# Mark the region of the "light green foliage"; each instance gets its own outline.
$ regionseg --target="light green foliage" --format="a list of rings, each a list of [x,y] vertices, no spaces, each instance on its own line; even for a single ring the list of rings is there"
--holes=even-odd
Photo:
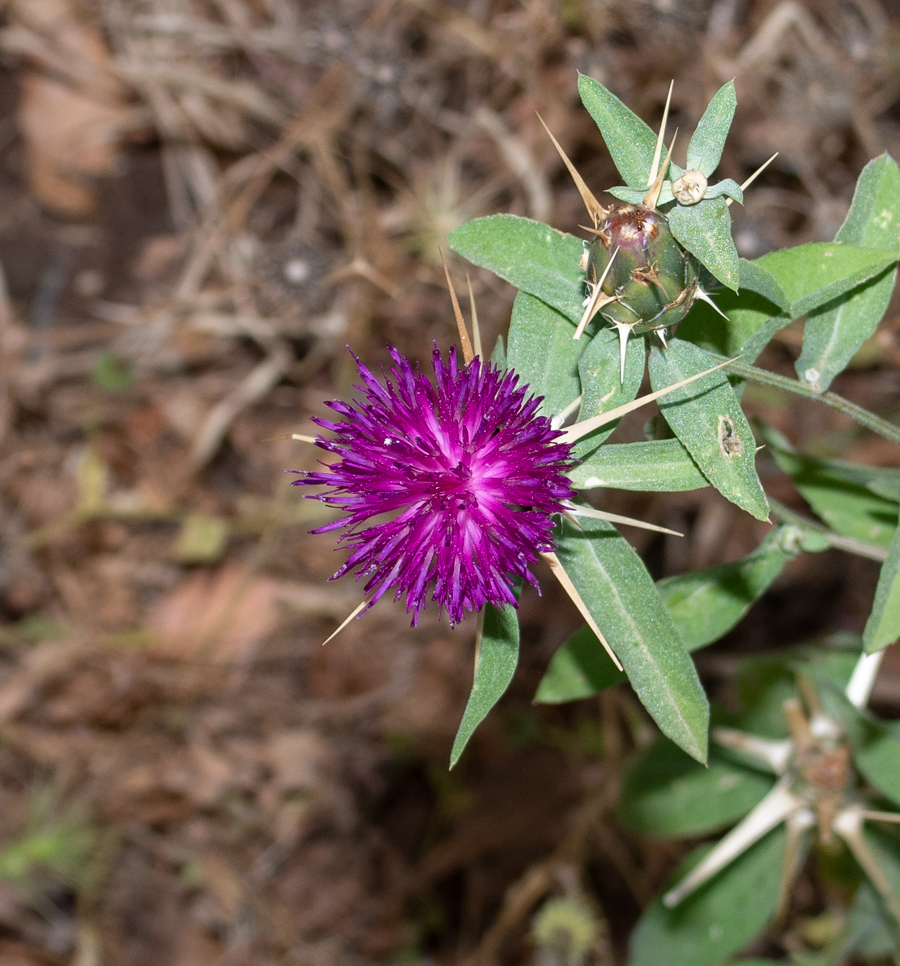
[[[542,223],[511,215],[496,215],[471,221],[452,232],[448,237],[448,243],[453,250],[478,266],[487,268],[522,291],[539,298],[575,323],[581,317],[584,294],[583,278],[578,268],[584,245],[580,239],[560,232]]]
[[[677,492],[702,488],[710,485],[681,442],[675,438],[622,444],[610,444],[597,449],[572,469],[570,478],[574,487],[585,490],[600,487],[631,490]]]
[[[75,807],[60,817],[53,817],[54,796],[49,788],[37,788],[33,794],[28,825],[21,836],[6,844],[0,850],[0,882],[7,882],[28,892],[34,875],[40,872],[51,875],[58,883],[74,888],[82,882],[88,870],[90,857],[98,844],[98,833],[89,820],[85,809]]]
[[[891,956],[895,959],[900,943],[900,926],[889,913],[883,900],[869,882],[863,882],[857,893],[851,910],[843,952],[845,956],[886,957]],[[872,826],[864,830],[866,842],[896,895],[900,895],[900,836],[886,829]]]
[[[562,525],[557,553],[597,624],[614,647],[639,698],[664,733],[689,754],[701,761],[705,760],[707,747],[708,703],[695,669],[645,567],[635,552],[610,523],[597,520],[585,520],[580,531],[567,522]]]
[[[829,243],[811,243],[770,253],[759,258],[756,262],[773,276],[787,297],[790,315],[795,318],[826,305],[861,285],[875,278],[895,264],[897,256],[880,250],[833,242]]]
[[[804,329],[803,348],[795,367],[799,378],[821,391],[827,389],[834,377],[843,370],[867,338],[872,335],[887,309],[896,279],[896,264],[851,293],[850,297],[833,306],[827,305],[811,313]],[[869,163],[861,173],[849,212],[835,240],[841,243],[883,250],[896,259],[900,245],[900,169],[891,157],[885,154]]]
[[[726,369],[706,373],[722,358],[739,359],[742,379],[753,378],[752,362],[783,326],[809,313],[798,368],[802,382],[780,381],[785,392],[822,391],[876,328],[892,291],[900,242],[900,172],[888,155],[875,160],[862,173],[849,214],[835,241],[802,245],[749,261],[737,258],[727,200],[743,201],[742,189],[728,179],[712,184],[738,101],[730,81],[716,93],[688,143],[686,165],[701,174],[693,197],[673,185],[686,171],[671,161],[652,215],[643,221],[666,229],[628,238],[628,215],[593,210],[600,232],[590,243],[525,218],[496,216],[476,220],[451,233],[452,249],[519,287],[505,351],[494,356],[544,398],[543,413],[583,421],[637,398],[647,354],[653,390],[707,373],[659,399],[659,408],[676,438],[609,444],[614,422],[577,440],[570,479],[577,490],[605,487],[660,492],[698,489],[708,485],[761,521],[770,511],[756,468],[756,442]],[[570,702],[627,680],[664,734],[694,759],[706,760],[709,706],[688,651],[712,644],[733,628],[798,553],[822,550],[836,541],[871,556],[887,555],[864,639],[870,651],[887,645],[900,629],[900,472],[808,456],[763,427],[767,451],[825,523],[777,526],[742,560],[653,582],[644,564],[611,524],[591,519],[559,525],[557,555],[586,607],[622,661],[626,674],[617,672],[588,627],[573,635],[553,656],[535,697],[541,703]],[[715,965],[732,956],[767,924],[774,910],[785,838],[773,831],[671,911],[656,903],[646,912],[633,939],[631,964]],[[659,743],[647,751],[627,780],[622,802],[623,819],[642,833],[664,835],[700,834],[737,821],[773,784],[758,768],[744,768],[739,753],[714,754],[707,770],[695,765],[671,744]],[[746,708],[735,725],[772,738],[785,736],[784,699],[796,697],[796,674],[805,675],[851,732],[861,777],[894,803],[900,799],[900,740],[894,732],[850,709],[841,695],[863,644],[857,638],[845,649],[816,645],[783,661],[750,663],[736,678]],[[600,83],[582,75],[578,89],[625,184],[609,192],[634,206],[646,201],[657,140],[655,132]],[[453,752],[454,763],[472,732],[509,684],[519,649],[515,613],[489,611],[475,684]],[[578,341],[572,339],[590,294],[583,264],[594,284],[617,248],[623,265],[613,264],[598,292],[606,297]],[[856,415],[860,423],[889,437],[888,428]],[[629,337],[623,357],[612,320]],[[708,292],[721,313],[696,298]],[[865,946],[857,929],[854,950]]]
[[[864,646],[868,653],[876,652],[900,639],[900,525],[898,525],[888,550],[888,555],[882,566],[875,595],[873,608],[863,633]]]
[[[687,152],[686,165],[688,169],[699,169],[707,178],[714,172],[720,162],[723,148],[736,110],[737,100],[733,81],[728,81],[714,96],[700,120],[689,144]]]
[[[609,687],[627,680],[625,674],[617,670],[597,640],[592,630],[585,626],[566,641],[555,653],[541,681],[534,699],[536,703],[558,704],[592,696]]]
[[[620,380],[619,336],[614,329],[606,328],[597,333],[579,359],[578,367],[582,394],[578,419],[587,419],[609,411],[632,400],[637,396],[644,373],[644,357],[643,346],[640,340],[630,340],[627,346],[624,370],[624,378]],[[612,433],[618,424],[617,420],[605,426],[579,441],[575,453],[579,457],[592,451]]]
[[[691,207],[675,206],[667,215],[672,232],[676,239],[702,263],[715,277],[729,288],[736,291],[739,286],[739,258],[731,237],[731,219],[728,206],[723,196],[703,200],[700,204]]]
[[[751,363],[774,334],[790,322],[789,303],[776,279],[758,263],[741,259],[739,263],[739,292],[727,291],[716,292],[713,297],[719,312],[707,304],[698,301],[678,330],[679,338],[729,357],[741,356],[741,361]]]
[[[787,562],[801,551],[800,534],[793,527],[780,527],[771,531],[753,553],[741,560],[705,570],[667,578],[658,582],[660,596],[676,624],[688,650],[694,650],[716,641],[735,626],[778,576]]]
[[[539,299],[520,291],[514,303],[506,352],[507,366],[515,371],[528,386],[533,394],[544,397],[542,414],[550,416],[562,410],[579,396],[578,360],[588,344],[572,340],[569,324],[558,312]]]
[[[711,484],[728,499],[760,520],[768,519],[768,505],[755,468],[755,440],[735,394],[725,374],[720,370],[707,375],[661,399],[659,407],[667,422]],[[651,383],[654,389],[659,389],[713,368],[715,362],[702,349],[682,340],[674,340],[666,350],[655,347],[651,349],[649,364]]]
[[[469,699],[451,751],[450,762],[451,768],[457,763],[465,747],[475,730],[506,691],[512,679],[518,662],[519,646],[519,626],[515,611],[509,604],[502,610],[489,605],[485,609],[481,646],[473,684]]]
[[[629,187],[644,188],[648,183],[657,137],[647,124],[643,121],[600,83],[585,75],[580,75],[578,83],[579,93],[583,104],[599,127],[609,153],[618,171]]]
[[[785,836],[782,829],[776,829],[744,853],[716,877],[673,909],[666,909],[658,899],[644,913],[631,939],[628,966],[713,966],[743,947],[767,925],[775,913],[781,869],[785,848]],[[682,877],[709,849],[704,845],[692,854],[678,871],[676,880]]]
[[[620,819],[628,828],[643,834],[665,837],[698,836],[719,830],[738,821],[770,791],[774,783],[773,777],[735,765],[713,749],[707,768],[701,765],[667,742],[658,741],[641,754],[626,773],[619,804]]]
[[[890,547],[897,529],[898,501],[881,495],[892,478],[889,471],[868,468],[837,460],[826,460],[796,451],[783,436],[770,428],[762,430],[768,449],[782,470],[791,476],[801,494],[832,530],[838,534],[885,548]],[[880,481],[874,489],[869,483],[874,480]]]

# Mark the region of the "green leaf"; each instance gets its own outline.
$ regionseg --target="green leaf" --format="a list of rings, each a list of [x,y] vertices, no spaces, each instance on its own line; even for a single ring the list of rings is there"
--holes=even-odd
[[[586,458],[568,474],[575,489],[587,489],[602,487],[630,490],[674,492],[704,488],[709,484],[681,442],[675,438],[603,446]]]
[[[736,108],[736,95],[733,81],[729,81],[718,91],[709,104],[692,137],[687,150],[687,169],[698,169],[708,178],[718,166]]]
[[[557,554],[593,617],[618,656],[639,698],[664,733],[693,757],[704,762],[707,750],[708,702],[694,667],[644,565],[633,549],[606,521],[584,518],[581,530],[563,520]]]
[[[864,648],[869,653],[873,653],[900,639],[900,520],[888,551],[888,556],[882,565],[876,590],[872,612],[869,617],[863,634]]]
[[[843,370],[868,337],[872,335],[887,309],[894,287],[897,269],[895,265],[848,294],[843,298],[810,314],[804,331],[802,352],[795,365],[798,378],[820,391],[825,391],[835,376]],[[860,175],[849,212],[836,237],[836,241],[885,251],[897,257],[900,240],[900,169],[889,155],[885,154],[868,163]]]
[[[792,318],[796,318],[822,306],[879,275],[897,262],[896,255],[869,248],[864,248],[838,242],[826,243],[810,243],[769,253],[757,259],[756,263],[766,269],[778,282],[788,299]]]
[[[581,356],[578,365],[581,385],[582,397],[579,413],[579,421],[596,416],[632,401],[639,391],[644,372],[645,356],[643,339],[628,339],[626,351],[624,380],[620,376],[620,343],[617,331],[611,327],[604,327],[593,337]],[[593,450],[615,430],[620,421],[615,421],[590,434],[579,442],[575,449],[576,456]]]
[[[896,956],[900,946],[900,926],[889,912],[883,899],[867,880],[858,889],[849,917],[847,946],[845,952],[848,957],[854,955],[864,957]],[[895,894],[900,896],[900,838],[885,829],[870,825],[864,828],[864,837],[880,868],[892,886]]]
[[[781,469],[791,476],[802,496],[834,532],[888,549],[897,530],[898,502],[881,496],[866,485],[868,468],[836,460],[823,460],[795,450],[784,436],[767,426],[760,430],[769,451]]]
[[[768,533],[756,550],[742,560],[713,567],[706,570],[666,578],[657,582],[661,598],[674,621],[687,648],[691,651],[716,641],[735,626],[778,576],[787,562],[801,551],[800,533],[793,527],[777,527]]]
[[[543,301],[520,291],[514,302],[508,335],[506,362],[530,388],[532,393],[544,397],[542,413],[553,417],[576,399],[580,393],[578,361],[588,344],[583,340],[575,341],[572,337],[573,330],[565,318]]]
[[[629,966],[713,966],[746,945],[765,928],[775,913],[779,892],[779,883],[785,848],[785,832],[779,827],[742,854],[716,876],[673,909],[668,909],[657,899],[642,916],[631,938]],[[679,870],[679,879],[709,851],[709,846],[702,846],[692,854]]]
[[[700,765],[670,743],[657,741],[642,753],[625,775],[619,805],[620,820],[628,828],[641,834],[670,837],[686,837],[704,835],[735,823],[760,802],[773,786],[774,778],[738,766],[711,753],[708,768]]]
[[[739,185],[732,179],[726,179],[709,186],[704,197],[708,200],[722,196],[730,198],[739,203],[743,203],[743,192]]]
[[[580,262],[584,249],[583,242],[574,236],[562,233],[543,223],[512,215],[501,214],[473,220],[454,230],[448,237],[448,243],[453,250],[478,266],[489,269],[518,288],[546,302],[574,323],[581,318],[586,290]]]
[[[731,289],[737,291],[739,286],[739,257],[731,235],[731,221],[729,209],[725,197],[706,198],[694,206],[683,206],[679,205],[666,213],[672,233],[678,242],[701,262],[714,277]]]
[[[755,468],[755,440],[732,387],[720,369],[660,399],[660,409],[670,427],[686,448],[711,484],[728,499],[760,520],[768,519],[768,505]],[[651,348],[649,363],[651,385],[655,391],[714,367],[715,362],[702,349],[680,339],[674,339],[665,350],[658,347]]]
[[[518,662],[519,646],[519,629],[517,612],[510,604],[501,609],[488,604],[485,609],[481,647],[473,684],[469,699],[451,751],[450,768],[454,767],[473,733],[504,693],[512,679]]]
[[[700,300],[696,302],[678,330],[678,337],[727,356],[741,355],[743,362],[751,363],[776,332],[790,322],[791,318],[787,311],[789,303],[774,277],[756,263],[741,259],[739,267],[740,292],[726,290],[713,293],[712,297],[717,306],[728,318],[723,317],[710,306]]]
[[[646,188],[649,182],[649,176],[656,145],[657,137],[650,127],[600,83],[586,75],[580,75],[578,85],[579,92],[582,102],[599,127],[610,155],[620,175],[630,188]]]
[[[895,804],[900,807],[900,725],[896,722],[884,722],[851,708],[847,708],[847,731],[853,747],[853,760],[861,775],[875,788]]]
[[[585,626],[566,641],[555,653],[540,683],[534,699],[536,703],[558,704],[589,697],[626,680],[625,674],[617,670],[591,629]]]

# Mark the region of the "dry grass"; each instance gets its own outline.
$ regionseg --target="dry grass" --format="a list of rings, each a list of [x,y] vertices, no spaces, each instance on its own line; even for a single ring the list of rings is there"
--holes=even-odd
[[[345,345],[377,364],[388,341],[418,357],[455,336],[439,258],[448,231],[472,216],[510,210],[575,231],[581,204],[536,116],[539,112],[596,191],[616,180],[595,128],[576,102],[576,69],[597,76],[653,122],[675,77],[674,126],[690,129],[714,89],[735,75],[741,107],[721,173],[741,181],[774,149],[782,155],[736,219],[743,254],[834,235],[863,162],[898,143],[897,23],[876,0],[801,2],[695,2],[352,0],[12,0],[0,41],[7,63],[0,145],[0,609],[0,837],[20,842],[39,794],[48,826],[75,820],[97,838],[76,875],[48,863],[23,882],[0,883],[0,962],[14,964],[320,964],[390,962],[536,963],[526,939],[528,918],[542,896],[591,887],[613,937],[596,961],[620,961],[628,928],[678,855],[674,847],[634,842],[611,819],[620,762],[642,733],[627,695],[612,694],[591,708],[536,713],[527,703],[547,658],[578,621],[557,599],[523,601],[526,655],[513,693],[450,777],[444,767],[467,689],[471,660],[468,634],[430,620],[417,633],[386,603],[322,650],[317,644],[355,604],[357,587],[323,583],[335,566],[327,546],[306,534],[322,510],[289,490],[282,469],[310,467],[315,456],[280,435],[308,430],[308,417],[353,380]],[[829,629],[838,609],[860,620],[874,573],[862,565],[837,578],[817,561],[794,568],[765,606],[766,632],[747,631],[746,647],[788,643],[798,634]],[[659,570],[706,565],[750,550],[761,533],[705,493],[663,500],[624,496],[619,510],[694,528],[692,545],[645,544]],[[896,404],[899,327],[895,318],[863,374],[849,374],[840,390],[875,406]],[[513,293],[486,273],[472,275],[487,344],[504,328]],[[842,428],[814,410],[766,415],[820,437]],[[825,592],[835,599],[834,610],[796,603]],[[770,361],[778,367],[793,349],[790,329]],[[873,448],[863,457],[879,463],[894,457]]]

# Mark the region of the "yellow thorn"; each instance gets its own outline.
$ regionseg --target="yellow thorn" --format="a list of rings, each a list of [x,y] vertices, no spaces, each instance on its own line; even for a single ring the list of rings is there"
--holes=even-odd
[[[546,552],[539,554],[550,567],[552,572],[571,599],[592,630],[598,638],[618,670],[623,671],[621,664],[594,620],[587,607],[555,553]]]
[[[709,369],[682,380],[663,389],[650,393],[628,403],[575,424],[564,431],[561,442],[571,444],[597,429],[611,422],[620,419],[628,413],[639,408],[722,368],[737,360],[731,359]]]
[[[464,360],[467,365],[471,362],[475,355],[454,289],[453,288],[448,269],[442,253],[441,259],[457,325]]]
[[[610,270],[619,249],[616,247],[599,280],[595,283],[588,283],[593,285],[590,299],[583,315],[576,328],[573,339],[579,340],[586,327],[602,306],[617,300],[617,296],[604,296],[601,288]]]
[[[481,336],[473,290],[470,277],[467,272],[466,276],[470,302],[472,320],[474,351],[476,356],[483,357]]]
[[[684,537],[682,533],[670,529],[633,518],[607,512],[590,507],[566,504],[568,510],[576,516],[581,515],[589,518],[603,520],[609,522],[632,526],[638,528],[680,537]]]
[[[645,196],[642,203],[645,207],[654,208],[656,207],[671,157],[678,130],[673,135],[672,142],[666,155],[666,157],[648,192]]]
[[[555,147],[573,180],[585,206],[593,221],[596,228],[608,214],[609,210],[602,206],[590,190],[558,142],[541,117],[537,115],[540,121]]]
[[[274,437],[274,439],[282,439],[289,438],[293,440],[305,442],[313,444],[317,442],[317,438],[301,434],[295,434],[297,433],[284,436]]]
[[[658,173],[658,166],[660,159],[665,136],[665,131],[672,93],[674,85],[674,78],[670,83],[669,89],[655,149],[651,170],[648,179],[648,183],[652,185],[655,181]]]
[[[746,180],[740,186],[742,192],[759,177],[759,176],[775,159],[778,155],[778,151],[765,162]],[[726,199],[726,204],[730,206],[735,199],[729,198]]]
[[[330,636],[323,642],[323,646],[328,643],[334,638],[356,617],[369,605],[369,599],[364,599],[348,616]]]

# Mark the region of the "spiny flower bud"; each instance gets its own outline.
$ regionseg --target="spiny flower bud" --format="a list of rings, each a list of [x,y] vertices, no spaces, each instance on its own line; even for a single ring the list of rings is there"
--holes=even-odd
[[[587,279],[594,287],[602,278],[601,291],[612,300],[602,306],[601,313],[614,324],[638,333],[669,328],[680,322],[692,305],[698,289],[698,269],[694,259],[674,238],[664,215],[657,210],[641,205],[624,205],[611,210],[597,230],[597,236],[590,246],[588,256]]]

